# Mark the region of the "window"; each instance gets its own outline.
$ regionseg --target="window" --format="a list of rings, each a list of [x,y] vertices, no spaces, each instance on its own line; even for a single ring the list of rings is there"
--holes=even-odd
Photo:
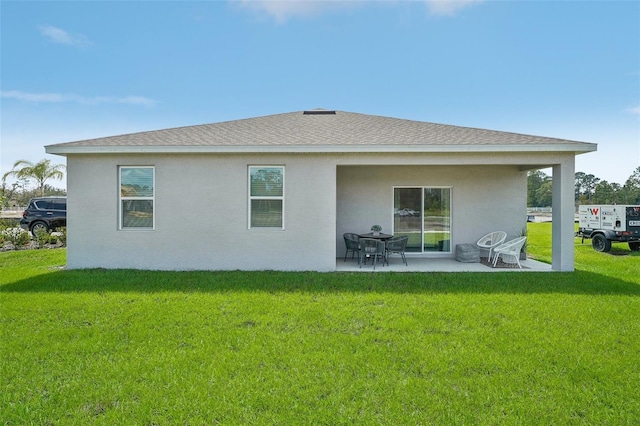
[[[450,252],[451,212],[451,188],[417,187],[409,188],[394,188],[394,236],[405,235],[409,236],[407,251],[420,252]]]
[[[66,199],[57,199],[53,201],[51,208],[54,210],[66,210]]]
[[[128,166],[119,168],[120,192],[120,229],[154,229],[154,167],[145,166],[139,167],[130,167]]]
[[[249,228],[278,228],[282,229],[284,226],[283,214],[284,210],[284,167],[280,166],[249,166]]]

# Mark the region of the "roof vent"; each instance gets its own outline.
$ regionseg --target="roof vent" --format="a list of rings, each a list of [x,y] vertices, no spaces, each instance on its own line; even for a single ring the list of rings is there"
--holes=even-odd
[[[335,115],[336,111],[334,110],[318,109],[315,109],[311,110],[307,110],[303,111],[304,116],[305,115]]]

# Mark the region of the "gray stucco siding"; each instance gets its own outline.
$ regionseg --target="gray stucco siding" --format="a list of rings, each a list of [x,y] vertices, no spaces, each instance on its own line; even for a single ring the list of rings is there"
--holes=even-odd
[[[249,269],[308,270],[335,270],[335,166],[315,160],[313,156],[261,155],[182,155],[178,156],[156,155],[107,155],[78,157],[70,155],[68,159],[69,192],[68,203],[68,268],[132,268],[170,270],[210,269],[215,270]],[[118,166],[155,166],[155,230],[118,230]],[[284,229],[248,229],[248,169],[250,165],[285,165],[285,194]]]

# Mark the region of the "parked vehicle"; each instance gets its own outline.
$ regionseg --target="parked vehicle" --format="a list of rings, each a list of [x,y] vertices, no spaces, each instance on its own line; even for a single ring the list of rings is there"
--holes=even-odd
[[[640,251],[640,205],[583,205],[579,207],[579,229],[578,234],[585,238],[591,238],[592,242],[592,247],[599,252],[609,252],[613,242],[628,242],[629,248],[633,251]]]
[[[22,216],[20,222],[21,228],[29,230],[34,236],[37,230],[51,231],[57,228],[66,226],[66,197],[52,196],[47,197],[42,197],[32,198]]]

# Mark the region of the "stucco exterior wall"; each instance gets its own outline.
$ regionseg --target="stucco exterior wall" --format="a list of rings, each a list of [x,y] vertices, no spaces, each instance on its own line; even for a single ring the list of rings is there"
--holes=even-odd
[[[372,224],[381,224],[385,231],[392,231],[394,187],[421,186],[452,187],[451,250],[457,244],[474,242],[483,235],[494,230],[505,230],[511,239],[520,235],[526,221],[526,170],[563,164],[568,177],[574,165],[574,153],[505,153],[357,154],[69,154],[67,158],[68,190],[68,236],[67,265],[70,269],[103,267],[169,270],[301,270],[334,271],[337,257],[344,256],[343,232],[368,232]],[[155,230],[118,230],[118,166],[155,166]],[[250,165],[285,165],[285,229],[248,229],[248,169]],[[572,270],[572,240],[563,233],[564,243],[554,241],[554,250],[562,250],[562,256],[554,254],[554,270]],[[565,197],[572,195],[571,181],[567,178],[558,193]],[[567,229],[573,224],[570,216],[562,217]],[[453,253],[437,252],[425,256],[452,256]]]
[[[513,165],[501,166],[338,166],[337,177],[338,188],[336,254],[343,257],[345,249],[342,234],[346,232],[367,233],[373,224],[380,224],[383,228],[383,232],[391,233],[393,226],[393,187],[450,187],[452,199],[451,238],[451,253],[441,252],[425,254],[421,256],[453,256],[456,244],[467,243],[475,243],[481,236],[496,230],[505,230],[510,238],[520,236],[526,221],[526,172]]]
[[[223,270],[246,269],[310,270],[329,271],[335,269],[335,166],[318,160],[312,155],[183,155],[179,156],[155,155],[108,155],[75,157],[71,155],[68,159],[68,268],[129,268],[171,270]],[[155,230],[118,230],[118,165],[155,166]],[[285,229],[248,229],[248,165],[285,165]]]

